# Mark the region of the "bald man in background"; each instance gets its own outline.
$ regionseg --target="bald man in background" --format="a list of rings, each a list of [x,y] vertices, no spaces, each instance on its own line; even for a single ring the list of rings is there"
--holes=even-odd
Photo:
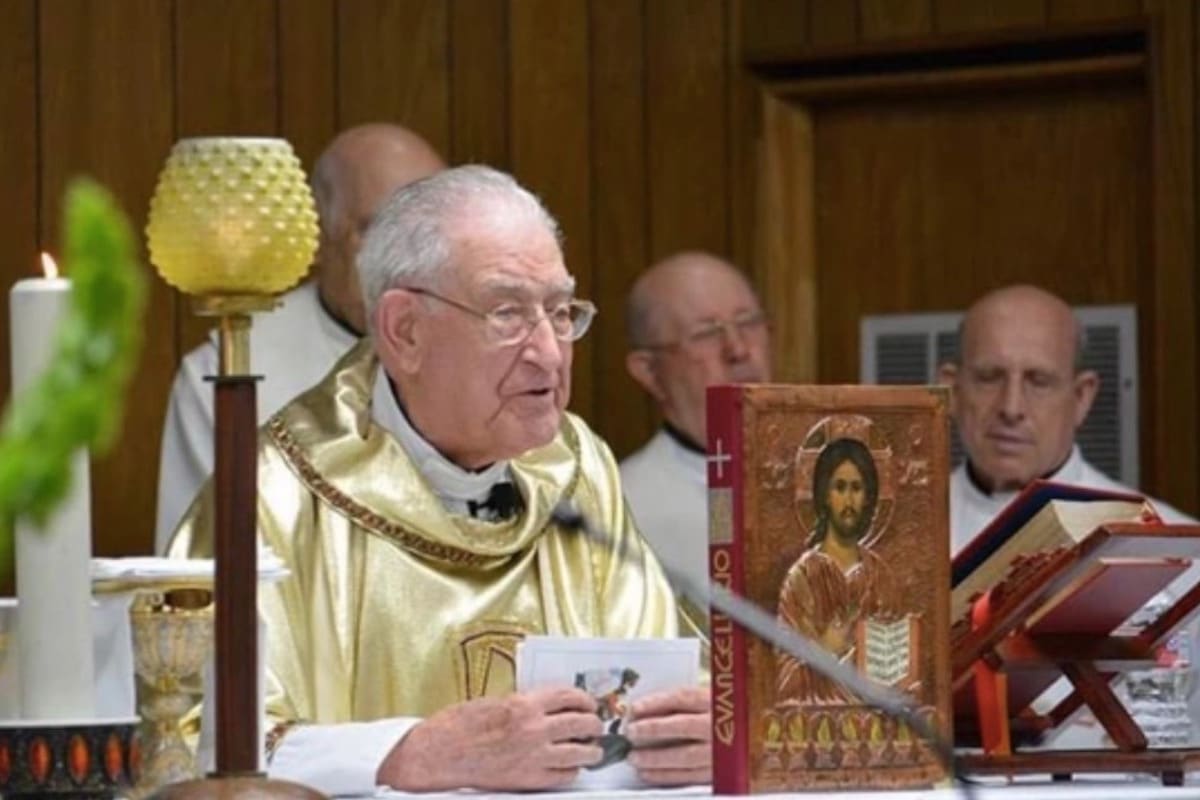
[[[959,361],[941,366],[940,379],[951,386],[953,414],[967,459],[951,475],[950,496],[951,549],[954,554],[971,541],[1030,482],[1038,478],[1112,491],[1137,492],[1100,472],[1084,458],[1074,438],[1089,412],[1100,384],[1097,373],[1082,368],[1083,330],[1069,306],[1058,297],[1036,286],[1016,285],[987,293],[969,308],[959,327]],[[1103,732],[1090,714],[1085,714],[1051,738],[1054,747],[1098,747]],[[1192,672],[1190,698],[1174,698],[1189,705],[1193,742],[1200,714],[1200,693],[1195,692],[1198,676]],[[1197,633],[1197,622],[1192,622],[1183,637],[1174,637],[1175,655],[1188,659]],[[1163,520],[1173,523],[1195,523],[1192,519],[1164,502],[1150,498]],[[1064,681],[1039,700],[1038,709],[1045,712],[1068,691]],[[1158,607],[1179,594],[1178,583],[1150,603]],[[1195,581],[1198,571],[1195,565],[1179,582]]]
[[[1058,297],[1036,286],[1020,285],[995,290],[971,305],[960,326],[959,361],[941,366],[939,379],[952,387],[953,413],[967,458],[951,477],[951,549],[956,552],[982,530],[1028,483],[1037,478],[1116,491],[1138,491],[1114,481],[1085,460],[1074,438],[1089,412],[1100,384],[1097,373],[1082,368],[1083,332],[1070,307]],[[1190,518],[1165,503],[1152,501],[1167,522],[1192,522]]]
[[[395,124],[373,123],[352,128],[340,133],[320,155],[314,167],[311,182],[319,220],[319,245],[311,278],[280,297],[280,306],[270,313],[255,315],[251,333],[251,366],[265,378],[258,384],[258,416],[260,424],[287,402],[320,380],[366,330],[365,313],[354,262],[363,236],[379,207],[399,188],[440,171],[446,165],[434,149],[417,134]],[[159,554],[213,467],[213,428],[212,387],[203,377],[217,374],[218,362],[216,332],[183,358],[172,387],[162,441],[155,548]]]
[[[692,251],[675,254],[653,265],[637,279],[627,300],[626,319],[629,348],[625,363],[632,378],[654,399],[663,418],[663,427],[647,444],[619,465],[625,494],[638,527],[663,562],[702,586],[708,582],[708,530],[705,456],[706,434],[705,393],[709,385],[770,381],[769,326],[757,296],[740,270],[712,254]]]

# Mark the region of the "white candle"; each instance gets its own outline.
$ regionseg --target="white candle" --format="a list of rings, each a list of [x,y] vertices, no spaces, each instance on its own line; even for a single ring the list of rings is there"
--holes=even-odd
[[[27,720],[90,719],[95,715],[89,565],[91,550],[90,499],[87,453],[82,449],[73,455],[70,490],[48,519],[40,526],[27,519],[16,520],[16,572],[18,604],[18,644],[22,718]],[[70,282],[58,276],[20,280],[10,291],[10,340],[13,395],[35,381],[50,363],[58,324],[68,310]]]

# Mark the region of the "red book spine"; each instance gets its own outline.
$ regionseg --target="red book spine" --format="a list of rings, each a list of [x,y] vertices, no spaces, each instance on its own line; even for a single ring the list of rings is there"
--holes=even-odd
[[[742,388],[734,386],[718,386],[707,389],[707,469],[710,523],[710,576],[712,581],[739,595],[744,595],[743,557]],[[745,794],[749,792],[749,731],[747,725],[748,701],[745,632],[724,615],[713,611],[710,624],[713,739],[713,794]]]

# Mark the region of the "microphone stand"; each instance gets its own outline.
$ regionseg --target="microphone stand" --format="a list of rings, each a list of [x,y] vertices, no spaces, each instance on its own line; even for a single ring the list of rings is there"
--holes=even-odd
[[[711,607],[769,644],[804,662],[822,675],[848,688],[867,704],[903,721],[930,746],[950,775],[958,781],[958,787],[963,797],[972,800],[976,797],[974,784],[962,774],[951,742],[944,739],[920,714],[907,696],[869,680],[855,669],[843,664],[822,647],[792,628],[781,625],[773,616],[719,584],[699,586],[688,576],[660,562],[660,566],[673,588],[700,608]],[[581,532],[593,540],[611,548],[613,539],[569,503],[564,502],[555,507],[552,520],[563,529]],[[628,560],[623,548],[617,553],[622,564]]]

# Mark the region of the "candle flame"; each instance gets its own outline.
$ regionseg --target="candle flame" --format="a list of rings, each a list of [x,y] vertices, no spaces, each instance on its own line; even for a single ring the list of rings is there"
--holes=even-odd
[[[59,277],[59,270],[56,262],[52,256],[44,250],[41,254],[42,269],[45,277],[51,279]]]

